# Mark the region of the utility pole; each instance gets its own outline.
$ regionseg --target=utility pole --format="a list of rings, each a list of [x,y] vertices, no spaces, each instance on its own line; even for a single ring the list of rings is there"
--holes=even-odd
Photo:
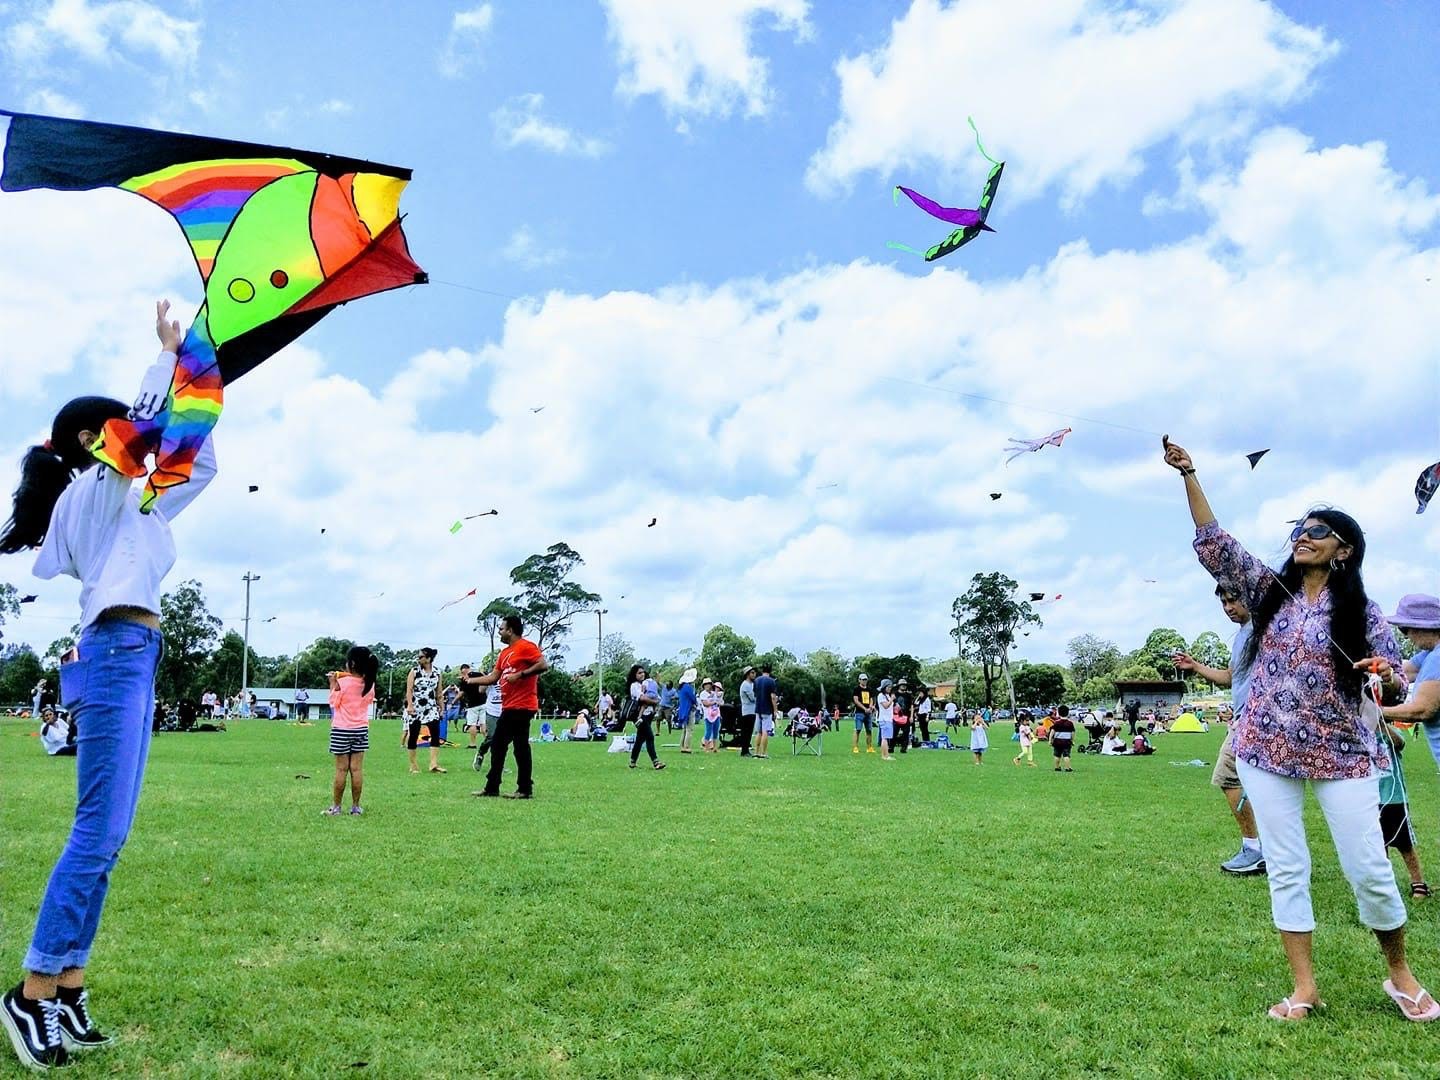
[[[242,650],[242,684],[241,688],[242,702],[248,705],[248,637],[250,621],[250,596],[252,583],[260,581],[260,575],[248,571],[242,579],[245,584],[244,642]]]
[[[602,647],[603,643],[603,615],[608,613],[608,609],[596,609],[597,621],[597,647],[596,664],[598,681],[597,704],[597,718],[599,718],[602,711],[600,705],[604,696],[604,671]]]
[[[957,666],[956,685],[959,701],[960,718],[964,720],[963,673],[963,658],[962,621],[958,612],[956,616]]]

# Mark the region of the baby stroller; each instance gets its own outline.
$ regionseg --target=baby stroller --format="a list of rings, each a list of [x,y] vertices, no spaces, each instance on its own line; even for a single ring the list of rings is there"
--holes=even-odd
[[[1104,746],[1105,727],[1093,715],[1084,722],[1088,737],[1087,744],[1078,748],[1078,753],[1091,754],[1099,754]]]

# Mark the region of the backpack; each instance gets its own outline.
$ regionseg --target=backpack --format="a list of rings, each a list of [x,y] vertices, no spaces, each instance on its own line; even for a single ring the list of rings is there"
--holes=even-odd
[[[623,730],[627,723],[638,721],[640,704],[636,697],[629,696],[627,691],[627,696],[623,699],[618,716],[618,730]]]

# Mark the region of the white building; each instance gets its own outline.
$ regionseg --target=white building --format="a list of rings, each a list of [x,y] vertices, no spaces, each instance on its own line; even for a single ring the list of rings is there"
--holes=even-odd
[[[270,718],[285,719],[294,719],[297,715],[295,699],[296,689],[292,687],[279,688],[253,687],[250,692],[255,696],[257,715],[264,716],[267,710]],[[308,718],[313,721],[330,719],[329,687],[317,688],[303,688],[308,695]],[[373,721],[376,716],[375,705],[371,706],[370,717]]]

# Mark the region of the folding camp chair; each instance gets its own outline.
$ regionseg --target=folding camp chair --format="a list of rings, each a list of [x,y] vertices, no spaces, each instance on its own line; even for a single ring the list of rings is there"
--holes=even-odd
[[[810,754],[817,757],[822,756],[824,728],[822,724],[815,723],[802,726],[798,723],[792,722],[790,729],[792,740],[792,756],[798,756],[804,754]]]

